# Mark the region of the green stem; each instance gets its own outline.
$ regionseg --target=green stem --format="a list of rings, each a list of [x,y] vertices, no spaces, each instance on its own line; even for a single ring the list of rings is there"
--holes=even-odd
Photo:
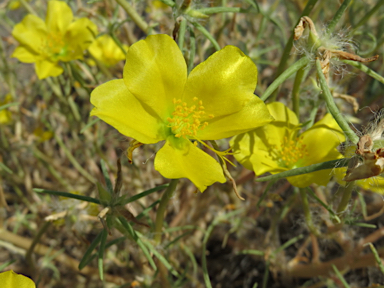
[[[340,7],[339,8],[336,12],[333,18],[329,24],[327,28],[327,33],[330,34],[334,31],[336,25],[339,21],[341,17],[345,11],[348,7],[351,2],[351,0],[344,0]]]
[[[344,189],[341,201],[340,202],[337,211],[338,214],[343,213],[346,209],[350,200],[353,190],[355,182],[356,181],[352,181],[352,182],[347,183]]]
[[[36,15],[34,16],[39,16],[31,6],[24,0],[19,0],[23,7],[31,14]]]
[[[266,101],[279,86],[281,84],[286,80],[293,74],[299,70],[300,69],[304,67],[308,64],[310,60],[306,57],[302,57],[299,61],[296,62],[282,73],[282,74],[273,81],[271,85],[268,86],[268,87],[260,98],[262,99],[260,100]]]
[[[257,182],[262,182],[274,180],[278,180],[284,178],[305,174],[321,170],[337,168],[344,167],[348,166],[349,158],[345,158],[343,159],[338,159],[324,162],[310,165],[308,166],[297,168],[282,172],[272,175],[261,177],[260,177],[254,180]]]
[[[217,51],[221,49],[218,43],[215,39],[209,32],[209,31],[205,29],[202,25],[196,22],[191,23],[194,25],[196,29],[200,31],[212,44]]]
[[[313,223],[310,210],[307,194],[306,189],[304,188],[299,188],[300,192],[300,194],[303,206],[303,210],[305,218],[305,220],[309,229],[311,233],[317,236],[319,234],[316,228]]]
[[[219,13],[235,12],[234,13],[240,12],[242,11],[240,7],[206,7],[208,8],[196,9],[197,13],[198,12],[208,15]]]
[[[183,18],[180,23],[178,35],[178,43],[179,49],[183,52],[184,41],[185,39],[185,34],[187,25],[187,20],[184,18]]]
[[[48,228],[51,222],[45,222],[44,224],[39,230],[37,234],[34,238],[31,244],[26,253],[25,257],[30,269],[32,269],[33,270],[35,265],[32,259],[32,254],[36,245],[38,244],[41,238]]]
[[[305,72],[305,67],[302,67],[297,71],[293,87],[292,94],[292,100],[293,110],[299,119],[300,98],[299,93],[300,95],[300,86],[303,80]]]
[[[141,17],[136,11],[133,7],[131,7],[129,3],[127,1],[123,0],[116,0],[116,1],[126,12],[129,16],[136,24],[145,34],[149,34],[149,26]]]
[[[161,199],[158,209],[156,213],[155,228],[155,234],[154,238],[155,242],[157,245],[161,243],[162,230],[164,221],[165,213],[168,203],[170,199],[174,194],[177,185],[179,180],[177,179],[172,179],[168,187],[165,191]]]
[[[276,78],[281,75],[284,71],[288,60],[291,54],[290,55],[293,45],[293,30],[292,28],[292,33],[285,46],[279,65],[276,72],[275,77]],[[301,18],[301,17],[306,16],[311,12],[318,0],[309,0],[307,4],[296,23],[294,27],[296,27],[299,22]],[[276,92],[272,97],[272,101],[275,101],[277,94]]]
[[[189,55],[188,66],[188,74],[190,73],[194,66],[194,61],[196,50],[196,41],[194,32],[190,28],[190,47],[189,51],[190,51]]]
[[[343,62],[350,65],[355,67],[359,69],[366,74],[370,76],[376,80],[384,84],[384,77],[374,71],[368,67],[359,62],[348,60],[340,60]]]
[[[320,61],[318,58],[316,61],[316,66],[318,78],[323,92],[322,95],[327,105],[328,109],[333,116],[336,121],[345,134],[348,139],[353,143],[357,144],[359,140],[359,138],[355,133],[350,127],[348,123],[344,118],[340,112],[334,101],[334,99],[330,91],[325,78],[324,74],[322,73]]]

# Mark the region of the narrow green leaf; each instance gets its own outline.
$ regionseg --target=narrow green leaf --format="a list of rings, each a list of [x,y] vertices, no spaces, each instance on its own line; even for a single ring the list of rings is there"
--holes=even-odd
[[[164,256],[160,254],[158,250],[138,232],[135,232],[144,239],[143,242],[147,247],[158,259],[165,267],[169,271],[175,276],[178,277],[179,275],[179,274],[165,258]]]
[[[103,175],[106,183],[108,193],[109,192],[112,196],[113,192],[113,186],[109,176],[105,161],[102,159],[101,158],[100,162],[102,170]]]
[[[56,196],[60,196],[70,198],[76,199],[88,202],[97,204],[101,204],[99,200],[95,198],[87,196],[79,195],[66,192],[63,192],[50,190],[38,188],[34,188],[33,191],[37,193],[44,193]]]
[[[341,223],[341,221],[334,211],[319,198],[316,195],[308,186],[307,191],[321,206],[322,206],[328,211],[337,222],[337,223]]]
[[[261,100],[266,101],[277,88],[286,80],[296,72],[300,69],[304,67],[308,64],[310,60],[306,57],[303,57],[292,65],[277,77],[268,87],[264,92],[260,98]]]
[[[150,255],[148,250],[146,246],[145,246],[143,242],[138,236],[132,227],[129,223],[124,217],[121,216],[117,218],[131,237],[138,245],[144,254],[152,268],[157,271],[157,267],[153,260],[151,255]]]
[[[13,263],[17,261],[15,260],[10,260],[0,265],[0,271],[4,271],[5,269],[6,268]]]
[[[220,46],[213,36],[211,35],[209,31],[205,29],[202,25],[196,22],[191,23],[194,25],[196,29],[200,31],[212,44],[217,51],[219,51],[221,49]]]
[[[383,84],[384,84],[384,77],[374,71],[368,67],[359,62],[348,60],[340,60],[343,62],[347,64],[355,67],[359,69],[363,72],[375,79]]]
[[[89,122],[81,129],[80,134],[83,134],[85,130],[86,130],[95,124],[99,121],[100,121],[100,118],[96,118]]]
[[[108,233],[106,229],[103,229],[102,231],[100,243],[98,257],[98,263],[99,275],[101,280],[104,280],[103,265],[104,252],[105,252],[106,241]]]
[[[164,184],[145,191],[133,196],[129,198],[124,201],[123,201],[122,205],[124,205],[135,201],[141,198],[151,194],[157,191],[162,190],[168,187],[169,184]]]
[[[264,256],[266,254],[263,251],[251,249],[247,249],[249,250],[243,250],[238,252],[237,254],[247,254],[260,256]]]
[[[0,111],[6,109],[10,107],[19,105],[21,103],[15,102],[11,103],[10,103],[0,106]]]
[[[240,12],[242,11],[240,7],[205,7],[207,8],[197,9],[195,10],[201,13],[208,15],[218,13],[222,13],[233,12],[235,13]]]
[[[274,185],[276,181],[273,181],[269,183],[264,191],[261,196],[259,200],[256,205],[256,211],[259,207],[259,206],[262,202],[266,196],[270,188]]]
[[[347,223],[346,221],[346,224],[350,224],[349,225],[362,227],[376,229],[377,227],[377,226],[373,224],[363,223],[356,222],[352,223]]]
[[[332,264],[332,267],[336,275],[344,286],[346,288],[350,288],[349,284],[346,281],[343,276],[334,264]]]
[[[384,275],[384,266],[378,252],[377,251],[372,243],[368,243],[363,246],[369,245],[372,252],[378,265],[380,270],[383,275]]]
[[[11,174],[13,174],[13,171],[6,166],[3,162],[0,162],[0,169],[2,169],[8,173]]]
[[[91,257],[92,251],[94,250],[101,240],[101,238],[104,230],[100,232],[92,242],[86,251],[84,255],[79,264],[78,269],[81,270],[92,260]]]

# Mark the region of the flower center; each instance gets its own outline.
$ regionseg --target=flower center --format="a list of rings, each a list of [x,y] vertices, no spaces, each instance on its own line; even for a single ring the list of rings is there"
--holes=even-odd
[[[214,117],[213,115],[207,115],[204,107],[202,101],[195,97],[192,99],[195,104],[189,107],[187,103],[183,102],[179,99],[172,99],[175,106],[173,113],[172,111],[172,116],[167,118],[168,123],[174,136],[178,138],[182,137],[187,139],[188,138],[196,138],[197,132],[205,128],[208,124],[208,122],[202,122],[203,119],[210,119]]]
[[[301,138],[297,138],[293,140],[289,140],[287,136],[281,142],[281,149],[273,149],[274,159],[279,165],[279,166],[292,169],[297,168],[302,166],[301,163],[305,157],[309,155],[306,146]]]
[[[42,40],[41,47],[41,54],[46,56],[48,59],[52,60],[56,60],[61,56],[65,56],[67,53],[67,48],[62,36],[58,33],[49,33],[46,38]]]

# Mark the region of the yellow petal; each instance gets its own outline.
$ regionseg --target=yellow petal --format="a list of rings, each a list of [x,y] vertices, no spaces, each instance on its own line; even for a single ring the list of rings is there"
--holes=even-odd
[[[298,118],[297,117],[295,113],[282,103],[280,102],[273,102],[266,105],[274,120],[271,124],[277,125],[281,125],[288,126],[293,129],[296,129],[299,124]]]
[[[287,180],[294,186],[301,188],[305,188],[314,183],[324,186],[327,185],[332,175],[332,169],[325,169],[327,170],[322,170],[310,173],[292,177],[288,177]]]
[[[125,59],[125,55],[117,45],[110,35],[105,34],[99,37],[90,45],[88,49],[92,56],[105,65],[110,67],[116,65],[120,61]],[[124,48],[128,48],[125,44]],[[125,49],[126,51],[129,49]]]
[[[174,40],[170,36],[162,34],[149,36],[144,40],[139,41],[130,47],[126,56],[126,63],[124,69],[124,80],[127,87],[134,96],[145,105],[154,111],[161,119],[166,120],[173,111],[174,107],[172,102],[174,98],[181,99],[187,76],[187,70],[185,61],[182,54]]]
[[[197,188],[202,192],[210,185],[216,182],[224,183],[226,180],[221,167],[217,161],[206,153],[192,144],[189,140],[182,139],[176,139],[170,136],[163,147],[157,152],[155,160],[155,169],[161,173],[165,177],[170,179],[187,178],[192,181]]]
[[[34,282],[29,278],[20,274],[15,273],[15,272],[11,270],[1,273],[0,274],[0,279],[1,287],[12,288],[35,288],[36,286]]]
[[[47,31],[46,26],[43,20],[36,16],[31,14],[25,16],[21,23],[16,24],[12,32],[12,36],[19,42],[21,46],[25,46],[28,49],[38,54],[40,53],[39,49],[46,39],[47,37]]]
[[[73,19],[73,14],[71,8],[63,1],[48,1],[47,15],[45,20],[47,28],[50,33],[59,33],[62,35],[64,34],[67,28]]]
[[[120,79],[121,80],[112,80],[97,87],[91,94],[91,102],[95,107],[91,112],[91,116],[96,116],[117,129],[121,133],[127,136],[135,139],[142,143],[148,144],[151,143],[156,143],[162,140],[165,140],[165,133],[162,129],[165,127],[157,116],[153,112],[142,106],[141,102],[134,97],[125,86],[124,80]]]
[[[258,98],[257,96],[253,95],[251,100],[238,112],[221,117],[215,117],[211,120],[208,120],[205,122],[210,123],[202,130],[198,130],[197,138],[203,140],[215,140],[230,137],[256,128],[264,125],[270,123],[273,119],[266,106],[263,101]]]
[[[345,137],[342,131],[339,127],[336,122],[333,118],[331,114],[327,114],[324,118],[316,123],[309,129],[302,134],[301,137],[308,150],[308,155],[303,162],[303,166],[319,163],[336,159],[342,158],[342,155],[338,151],[336,147],[345,141]]]
[[[94,40],[98,32],[97,26],[90,20],[86,18],[81,18],[74,22],[69,25],[65,35],[65,41],[69,46],[68,50],[74,51],[81,51],[80,56],[82,58],[83,51],[89,47],[89,46]],[[79,57],[79,53],[76,52],[76,56]]]
[[[287,168],[281,167],[278,164],[274,154],[273,153],[273,145],[280,147],[281,140],[284,135],[284,130],[278,128],[272,125],[268,125],[234,137],[230,140],[230,145],[234,153],[235,159],[242,165],[248,169],[253,170],[257,177],[265,173],[269,172],[273,174],[288,170]]]
[[[306,166],[342,158],[344,157],[337,151],[337,146],[345,140],[345,136],[344,135],[331,114],[327,114],[323,119],[319,121],[308,130],[304,132],[301,136],[303,143],[306,147],[308,154],[302,161],[301,166]],[[332,175],[332,169],[327,169],[293,177],[289,177],[288,180],[292,185],[302,188],[306,187],[313,183],[320,185],[327,185]]]
[[[35,65],[35,69],[38,77],[40,80],[49,77],[55,77],[63,73],[63,68],[57,63],[51,62],[47,60],[43,60],[41,61],[37,61]]]
[[[226,47],[210,56],[207,60],[203,62],[194,68],[189,75],[183,99],[183,101],[192,103],[192,99],[196,97],[203,101],[203,105],[207,114],[212,114],[216,117],[220,117],[236,113],[244,108],[251,100],[255,99],[254,91],[257,83],[257,68],[250,58],[243,54],[240,49],[233,46],[226,46]]]
[[[20,61],[26,63],[32,63],[36,62],[39,57],[39,55],[35,52],[34,51],[22,46],[18,46],[12,54],[11,57],[17,58]]]

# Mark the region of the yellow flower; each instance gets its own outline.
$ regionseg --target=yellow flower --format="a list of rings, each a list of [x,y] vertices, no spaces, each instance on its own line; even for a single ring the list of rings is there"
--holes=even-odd
[[[0,274],[0,279],[1,287],[10,288],[36,288],[35,284],[31,279],[20,274],[15,273],[15,272],[11,270],[1,273]]]
[[[114,41],[111,36],[106,34],[99,37],[90,45],[88,49],[94,58],[101,62],[108,67],[114,66],[120,61],[125,59],[125,55]],[[123,45],[125,50],[128,51],[128,46]]]
[[[256,175],[261,175],[267,172],[274,174],[292,169],[341,158],[343,156],[337,151],[336,147],[345,140],[344,135],[334,119],[328,114],[309,129],[300,135],[298,133],[301,127],[295,113],[289,109],[283,104],[278,102],[274,102],[267,105],[271,115],[276,119],[272,123],[244,134],[235,136],[230,142],[233,149],[235,158],[244,166],[249,169],[254,171]],[[313,183],[320,185],[326,185],[331,177],[331,170],[328,169],[297,176],[289,177],[287,179],[292,185],[302,188],[306,187]]]
[[[205,140],[215,140],[243,133],[270,122],[272,118],[263,102],[253,94],[257,81],[257,69],[252,60],[235,47],[229,46],[215,53],[197,67],[187,76],[187,68],[183,56],[176,43],[168,35],[153,35],[132,45],[128,50],[122,79],[110,81],[96,88],[91,95],[91,102],[95,107],[91,113],[113,126],[123,134],[145,144],[156,143],[165,139],[165,145],[158,151],[154,161],[155,167],[164,177],[172,179],[189,178],[201,192],[215,182],[226,182],[221,166],[217,161],[194,145]]]
[[[72,22],[73,18],[73,14],[70,8],[65,2],[59,1],[49,1],[47,11],[45,22],[36,16],[31,14],[27,15],[19,24],[15,25],[12,34],[15,39],[21,44],[16,48],[12,56],[25,63],[35,63],[35,69],[39,79],[43,79],[47,77],[59,75],[64,71],[58,62],[60,61],[67,62],[76,59],[83,59],[83,52],[91,43],[97,33],[97,26],[85,17]]]

